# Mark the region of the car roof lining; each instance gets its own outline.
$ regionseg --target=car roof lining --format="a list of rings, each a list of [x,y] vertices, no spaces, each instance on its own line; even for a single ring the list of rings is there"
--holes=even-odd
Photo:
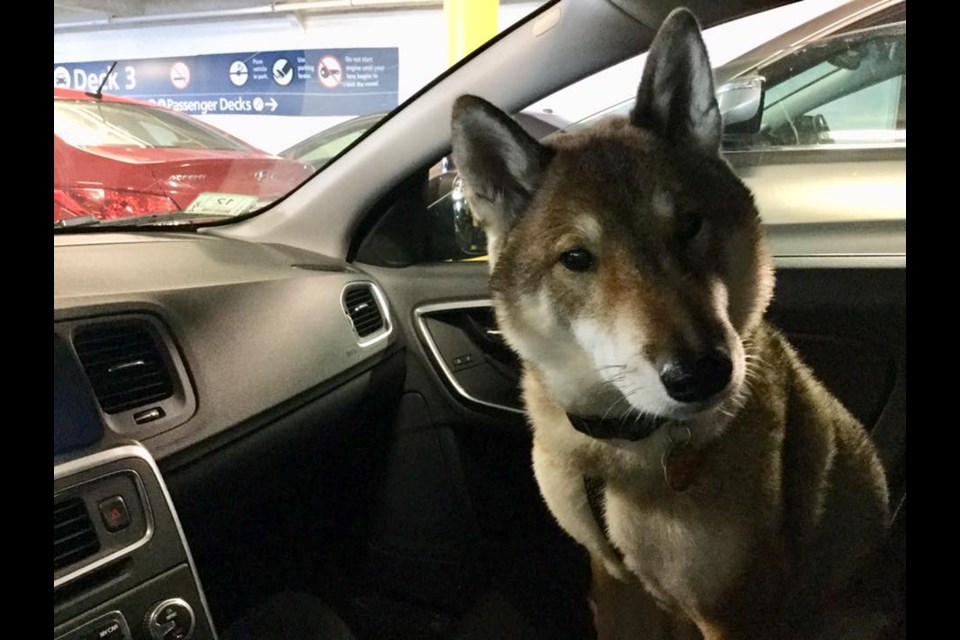
[[[787,4],[782,0],[742,0],[719,3],[709,0],[645,0],[560,0],[548,3],[491,41],[412,97],[360,139],[354,146],[299,188],[263,213],[234,224],[200,229],[204,233],[257,242],[269,242],[298,247],[344,260],[363,215],[400,181],[449,150],[451,109],[455,99],[466,92],[479,95],[509,112],[516,111],[580,79],[647,50],[655,34],[655,25],[644,21],[658,19],[682,4],[696,12],[704,28],[763,8]]]

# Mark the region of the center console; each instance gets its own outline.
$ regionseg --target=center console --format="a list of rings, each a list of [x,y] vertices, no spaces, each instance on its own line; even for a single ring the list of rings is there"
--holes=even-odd
[[[143,446],[133,443],[104,449],[54,465],[54,640],[208,640],[216,637],[204,596],[177,515],[153,458]]]

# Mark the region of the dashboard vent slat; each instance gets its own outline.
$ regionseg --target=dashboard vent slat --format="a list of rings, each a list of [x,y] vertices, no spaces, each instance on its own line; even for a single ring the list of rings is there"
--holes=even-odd
[[[370,285],[356,285],[347,289],[343,297],[345,309],[352,322],[357,336],[362,339],[372,335],[385,328],[386,324],[382,311]]]
[[[53,544],[54,566],[54,571],[79,561],[96,553],[100,548],[100,542],[84,502],[80,497],[76,497],[54,504],[54,540]]]
[[[166,399],[173,394],[173,385],[170,374],[155,337],[143,324],[130,322],[123,324],[102,323],[78,329],[73,336],[74,346],[103,411],[112,414]]]

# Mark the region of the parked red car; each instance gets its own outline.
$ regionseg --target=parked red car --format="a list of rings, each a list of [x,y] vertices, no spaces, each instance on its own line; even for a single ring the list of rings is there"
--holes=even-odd
[[[229,213],[241,213],[244,207],[253,209],[285,194],[308,178],[314,170],[307,165],[268,154],[218,129],[193,118],[146,102],[113,96],[95,97],[79,91],[54,89],[54,223],[89,215],[102,220],[187,210],[201,194],[216,194],[253,196],[235,199],[241,206]]]

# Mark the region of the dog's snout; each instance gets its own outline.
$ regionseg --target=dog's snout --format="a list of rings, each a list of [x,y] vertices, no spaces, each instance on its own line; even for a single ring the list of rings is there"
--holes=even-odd
[[[690,403],[706,400],[727,387],[730,381],[733,367],[730,356],[723,349],[715,349],[705,355],[699,357],[677,358],[669,360],[661,366],[659,373],[660,379],[670,397],[679,402]]]

